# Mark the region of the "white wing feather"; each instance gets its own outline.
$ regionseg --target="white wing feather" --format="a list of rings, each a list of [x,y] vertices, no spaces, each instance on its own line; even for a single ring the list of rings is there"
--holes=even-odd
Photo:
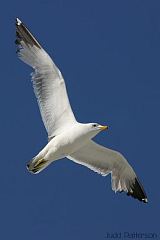
[[[48,55],[33,36],[29,31],[19,19],[17,19],[16,24],[16,28],[17,38],[16,42],[18,47],[18,55],[20,59],[29,65],[34,69],[32,76],[33,85],[35,94],[37,98],[40,110],[44,124],[48,133],[48,137],[50,138],[62,132],[64,128],[68,127],[76,122],[75,118],[72,111],[67,94],[65,83],[60,71],[53,62],[49,55]]]
[[[68,158],[79,164],[83,165],[100,174],[104,176],[105,176],[110,173],[111,173],[112,179],[112,188],[115,192],[118,191],[124,191],[136,198],[137,198],[141,201],[147,202],[147,198],[145,193],[134,171],[125,158],[118,152],[104,147],[92,141],[90,141],[87,145],[80,149],[78,151],[67,157]]]

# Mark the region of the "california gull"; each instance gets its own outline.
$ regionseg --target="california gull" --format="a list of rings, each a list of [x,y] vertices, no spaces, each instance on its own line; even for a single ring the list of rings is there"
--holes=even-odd
[[[43,121],[48,134],[48,143],[27,165],[28,170],[34,174],[38,173],[47,167],[48,165],[56,160],[66,157],[71,160],[79,164],[83,165],[96,172],[104,176],[111,174],[112,188],[115,192],[119,191],[120,192],[125,191],[129,195],[145,203],[147,202],[147,197],[143,188],[134,171],[122,154],[116,151],[104,147],[96,143],[92,140],[99,132],[108,128],[109,127],[94,123],[81,123],[77,122],[71,108],[67,94],[65,83],[61,73],[50,57],[22,22],[17,17],[16,22],[16,37],[17,53],[19,58],[34,69],[32,75],[32,79],[34,90],[38,103]]]

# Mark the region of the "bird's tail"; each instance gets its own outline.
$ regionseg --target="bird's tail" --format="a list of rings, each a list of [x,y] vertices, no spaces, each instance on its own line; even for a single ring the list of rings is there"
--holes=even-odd
[[[51,162],[47,161],[43,158],[34,157],[33,159],[28,162],[27,167],[28,171],[34,174],[36,174],[40,172],[47,167],[50,163]]]

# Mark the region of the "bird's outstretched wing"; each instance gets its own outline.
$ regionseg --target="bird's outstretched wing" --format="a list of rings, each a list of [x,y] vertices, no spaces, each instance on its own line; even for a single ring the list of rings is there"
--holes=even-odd
[[[93,141],[90,141],[87,145],[71,155],[66,157],[68,158],[79,164],[83,165],[100,174],[104,176],[105,176],[110,173],[111,173],[112,183],[112,190],[121,192],[123,191],[127,192],[127,195],[130,195],[135,198],[146,203],[147,201],[147,197],[144,190],[137,177],[134,171],[127,161],[119,152],[111,150],[102,146],[98,144]]]
[[[27,64],[31,66],[35,70],[32,74],[32,78],[35,94],[37,98],[40,110],[44,124],[48,133],[49,139],[58,134],[62,132],[65,128],[70,126],[76,121],[72,111],[70,105],[67,94],[65,83],[60,71],[53,62],[49,55],[47,54],[38,42],[29,31],[21,21],[17,17],[16,22],[16,41],[18,57]]]

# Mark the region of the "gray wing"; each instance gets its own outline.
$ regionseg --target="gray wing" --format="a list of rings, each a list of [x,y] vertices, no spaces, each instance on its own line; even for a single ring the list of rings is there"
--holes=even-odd
[[[123,191],[127,192],[127,195],[130,195],[135,198],[146,203],[147,201],[147,197],[144,190],[137,177],[134,171],[125,158],[118,152],[104,147],[92,141],[90,141],[87,145],[71,155],[66,157],[68,158],[79,164],[83,165],[100,174],[104,176],[105,176],[110,173],[111,173],[112,181],[112,188],[115,192],[118,191],[122,192]]]
[[[31,66],[35,70],[32,74],[32,78],[34,90],[35,94],[37,98],[41,114],[44,124],[48,133],[48,137],[51,138],[56,135],[63,131],[66,127],[68,127],[76,122],[75,118],[72,111],[67,94],[65,83],[61,73],[52,60],[33,36],[25,26],[19,19],[16,19],[16,36],[17,36],[16,40],[18,57],[27,64]]]

